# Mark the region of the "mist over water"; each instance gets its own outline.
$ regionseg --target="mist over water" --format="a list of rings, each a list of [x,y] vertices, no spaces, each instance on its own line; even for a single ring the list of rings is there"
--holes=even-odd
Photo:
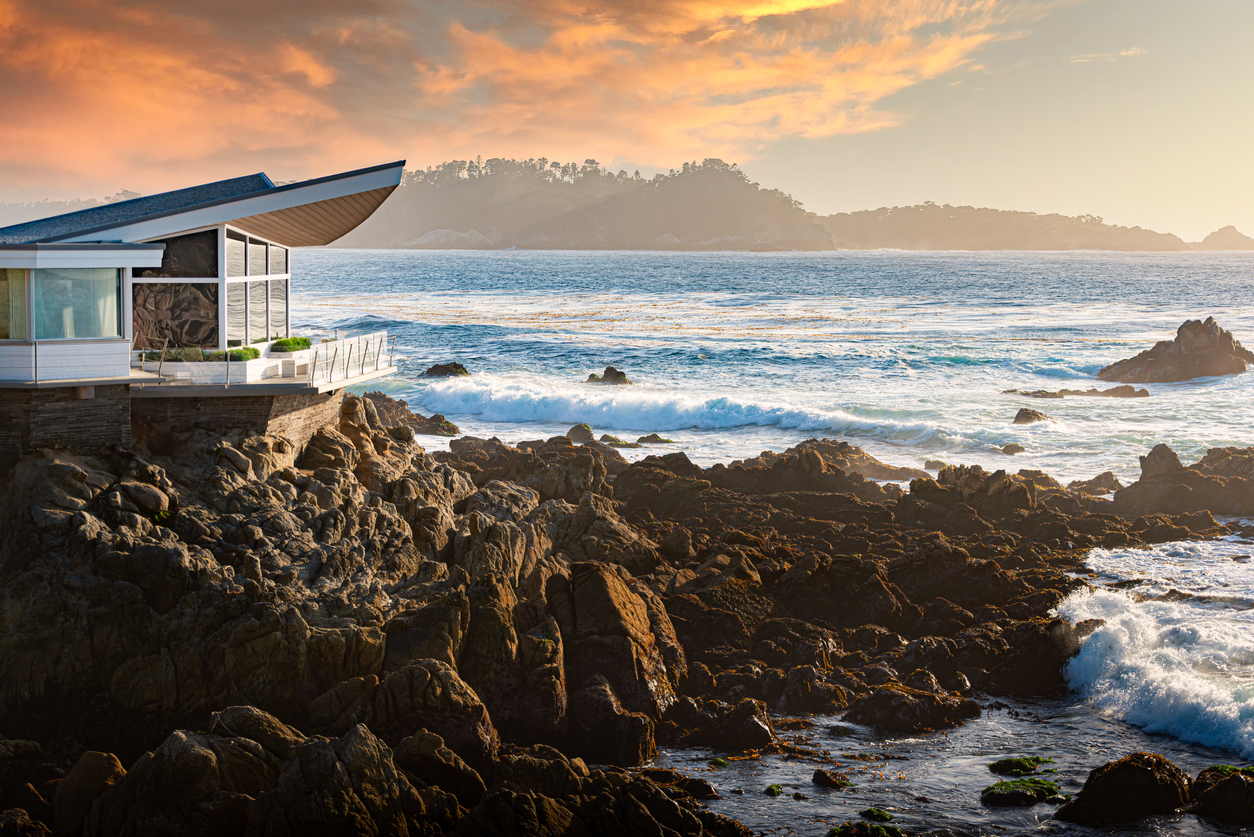
[[[1002,393],[1007,389],[1107,388],[1093,377],[1102,366],[1170,337],[1183,320],[1214,315],[1224,327],[1254,340],[1254,253],[973,253],[837,252],[816,253],[452,252],[322,250],[295,253],[294,321],[298,327],[387,328],[397,335],[402,373],[383,386],[423,413],[441,412],[469,433],[516,441],[553,435],[580,421],[623,439],[658,432],[703,465],[781,449],[813,436],[844,437],[893,464],[920,466],[928,459],[981,464],[988,468],[1040,468],[1065,481],[1109,470],[1130,481],[1140,473],[1137,457],[1162,440],[1172,444],[1187,462],[1211,446],[1248,443],[1254,375],[1146,387],[1152,398],[1036,400]],[[467,380],[423,380],[419,373],[432,363],[457,359],[477,374]],[[608,365],[625,370],[637,385],[629,388],[586,387],[581,381]],[[1024,405],[1044,411],[1056,420],[1027,427],[1010,423]],[[1012,460],[999,450],[1013,441],[1027,450]]]

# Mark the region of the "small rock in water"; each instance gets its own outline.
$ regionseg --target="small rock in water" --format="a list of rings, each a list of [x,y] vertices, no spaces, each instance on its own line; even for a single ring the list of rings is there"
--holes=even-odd
[[[851,785],[847,775],[842,773],[820,769],[816,769],[813,775],[812,780],[813,784],[823,787],[833,789],[841,789]]]
[[[1254,767],[1237,768],[1230,765],[1217,765],[1203,770],[1192,784],[1191,797],[1195,803],[1191,810],[1194,814],[1214,820],[1244,825],[1254,825]]]
[[[663,437],[656,433],[653,433],[646,436],[639,437],[636,442],[641,445],[648,444],[670,444],[674,443],[674,440]]]
[[[638,443],[632,443],[611,435],[603,434],[599,441],[612,447],[633,449],[643,447]]]
[[[594,373],[589,376],[585,383],[596,383],[616,385],[631,385],[633,382],[627,378],[626,374],[612,366],[607,366],[603,374],[599,376]]]
[[[1058,794],[1058,784],[1039,778],[1030,777],[998,782],[981,792],[981,804],[992,807],[1029,807],[1053,797]]]
[[[924,468],[929,471],[934,470],[938,471],[948,466],[948,463],[940,460],[930,459],[924,463]]]
[[[462,363],[453,362],[447,363],[437,364],[430,367],[424,372],[424,377],[440,377],[467,376],[471,374]]]
[[[575,444],[584,444],[594,441],[595,438],[590,427],[587,423],[584,423],[573,426],[565,435]]]
[[[1160,755],[1141,752],[1101,766],[1091,771],[1081,791],[1055,813],[1055,819],[1083,824],[1103,823],[1138,820],[1150,815],[1171,813],[1189,802],[1189,777],[1178,767]]]
[[[1008,775],[1019,777],[1035,774],[1040,765],[1053,762],[1052,759],[1036,756],[1029,757],[1014,757],[1001,759],[989,765],[990,772],[1000,775]]]
[[[1012,455],[1025,452],[1026,449],[1023,446],[1016,443],[1011,443],[1006,445],[1002,449],[1003,454]]]
[[[1025,408],[1021,408],[1014,418],[1013,423],[1017,425],[1023,425],[1053,420],[1050,416],[1038,411]]]

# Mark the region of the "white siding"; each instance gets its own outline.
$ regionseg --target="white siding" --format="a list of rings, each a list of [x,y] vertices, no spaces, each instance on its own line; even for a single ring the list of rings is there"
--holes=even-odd
[[[73,340],[37,343],[38,377],[39,381],[124,377],[129,376],[130,364],[130,342],[125,339],[104,340]]]
[[[0,380],[27,381],[34,380],[34,348],[32,343],[8,343],[0,341]]]

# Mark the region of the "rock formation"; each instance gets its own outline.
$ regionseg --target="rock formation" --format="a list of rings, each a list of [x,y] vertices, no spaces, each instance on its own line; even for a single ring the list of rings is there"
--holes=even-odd
[[[596,383],[614,385],[631,385],[633,382],[627,378],[626,374],[612,366],[607,366],[602,374],[598,375],[594,373],[587,378],[586,383]]]
[[[1077,631],[1048,613],[1083,582],[1075,577],[1085,551],[1227,532],[1194,506],[1213,497],[1247,497],[1254,450],[1219,449],[1188,469],[1166,448],[1147,455],[1141,480],[1108,499],[1063,487],[1043,473],[946,466],[936,476],[884,464],[843,443],[817,440],[730,466],[699,467],[677,452],[629,464],[606,444],[560,437],[516,445],[464,436],[434,455],[419,448],[401,402],[348,395],[337,422],[319,430],[302,451],[282,438],[191,430],[171,453],[75,455],[49,450],[21,459],[0,488],[0,719],[0,787],[3,828],[12,833],[173,833],[618,834],[628,818],[648,833],[744,833],[696,803],[700,783],[588,766],[639,766],[664,746],[706,746],[729,752],[780,748],[774,713],[840,713],[887,730],[920,731],[957,725],[978,713],[977,694],[1035,695],[1062,688],[1061,668],[1079,644]]]
[[[1181,325],[1174,340],[1157,342],[1154,347],[1135,356],[1103,368],[1098,374],[1098,379],[1131,384],[1176,382],[1201,377],[1235,374],[1245,371],[1247,363],[1254,362],[1254,354],[1242,347],[1229,332],[1220,328],[1213,318],[1209,317],[1204,321],[1190,320]]]

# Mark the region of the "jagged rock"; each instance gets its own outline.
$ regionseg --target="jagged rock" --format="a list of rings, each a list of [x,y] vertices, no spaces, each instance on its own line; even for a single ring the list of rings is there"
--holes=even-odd
[[[1160,513],[1180,515],[1205,511],[1215,514],[1238,516],[1254,514],[1254,467],[1246,474],[1246,464],[1254,461],[1247,449],[1213,449],[1198,463],[1186,468],[1172,449],[1164,444],[1158,444],[1148,455],[1141,457],[1142,472],[1139,481],[1117,491],[1114,496],[1114,508],[1121,516],[1136,517]]]
[[[1192,783],[1191,796],[1194,803],[1190,810],[1199,816],[1214,820],[1242,825],[1254,825],[1254,771],[1247,767],[1240,769],[1225,765],[1204,769]]]
[[[880,687],[855,702],[845,716],[847,720],[875,727],[890,732],[916,732],[954,727],[980,715],[980,708],[975,702],[955,694],[923,692],[898,684],[887,684]]]
[[[52,832],[41,822],[32,819],[24,809],[16,808],[0,810],[0,834],[4,837],[48,837]]]
[[[248,818],[248,806],[258,795],[275,786],[284,760],[255,741],[245,738],[175,731],[156,750],[141,757],[124,776],[109,788],[93,806],[84,831],[89,835],[170,835],[190,833],[242,833]]]
[[[702,746],[724,751],[739,751],[760,749],[774,742],[776,734],[765,704],[750,698],[745,698],[733,708],[707,725],[691,731],[682,739],[686,746]]]
[[[1025,408],[1021,408],[1016,415],[1012,424],[1020,425],[1024,425],[1054,420],[1050,416],[1038,411]]]
[[[456,833],[462,837],[505,837],[525,834],[540,837],[590,837],[591,833],[585,824],[562,803],[539,794],[519,793],[507,787],[494,789],[457,824]]]
[[[465,366],[457,362],[448,362],[434,365],[428,368],[423,374],[424,377],[445,377],[464,376],[471,375]]]
[[[441,835],[455,826],[460,811],[455,797],[436,788],[415,789],[395,765],[390,750],[364,726],[358,725],[337,740],[311,739],[298,747],[293,756],[284,764],[271,789],[261,793],[247,808],[247,836],[254,837],[271,834],[382,835]]]
[[[1190,779],[1181,769],[1160,755],[1140,752],[1100,766],[1091,771],[1081,791],[1054,814],[1056,819],[1083,824],[1094,824],[1133,821],[1155,814],[1169,813],[1188,804],[1190,795]]]
[[[323,734],[342,735],[361,722],[387,741],[398,743],[419,729],[426,729],[436,733],[473,768],[482,772],[495,761],[500,741],[486,708],[477,695],[449,665],[435,660],[426,660],[413,663],[381,680],[374,675],[348,680],[313,701],[309,709],[313,729]]]
[[[393,751],[395,765],[427,785],[434,785],[454,795],[463,807],[471,808],[480,801],[486,788],[482,778],[454,752],[445,746],[441,737],[425,730],[420,730],[402,741]]]
[[[1079,480],[1073,481],[1066,486],[1070,490],[1095,495],[1104,494],[1119,490],[1124,487],[1110,470],[1088,480]]]
[[[53,801],[55,816],[56,834],[81,834],[94,802],[127,773],[115,755],[92,751],[87,751],[81,756],[67,775],[57,784]]]
[[[440,414],[425,417],[413,411],[405,401],[391,398],[384,393],[375,391],[364,394],[364,398],[371,401],[378,413],[381,424],[387,428],[404,426],[411,428],[414,433],[452,437],[460,434],[458,427]]]
[[[1247,363],[1254,362],[1254,354],[1242,347],[1229,332],[1219,327],[1211,316],[1204,321],[1196,320],[1187,321],[1179,327],[1174,341],[1159,341],[1154,347],[1135,356],[1106,367],[1097,373],[1100,380],[1128,383],[1157,383],[1181,381],[1201,377],[1235,374],[1245,371]]]
[[[591,374],[586,381],[586,383],[595,383],[615,385],[629,385],[634,383],[627,378],[625,373],[612,366],[607,366],[602,375]]]

